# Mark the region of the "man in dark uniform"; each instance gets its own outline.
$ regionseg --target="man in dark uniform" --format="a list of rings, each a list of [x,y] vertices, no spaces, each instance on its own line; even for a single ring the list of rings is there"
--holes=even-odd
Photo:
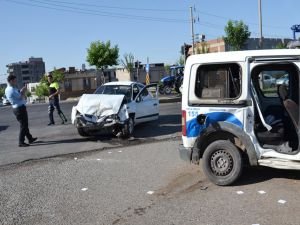
[[[50,122],[49,122],[48,126],[53,125],[55,124],[53,114],[53,112],[55,109],[56,108],[58,114],[62,120],[62,124],[63,124],[68,121],[67,120],[60,108],[59,101],[59,86],[58,82],[54,82],[51,74],[48,75],[49,89],[49,103],[48,110],[49,118]]]
[[[25,93],[27,89],[24,87],[20,90],[17,89],[17,81],[16,76],[12,75],[9,75],[7,79],[8,85],[6,89],[5,90],[5,94],[7,98],[11,104],[13,109],[13,113],[14,113],[17,119],[20,124],[19,143],[19,147],[26,147],[37,140],[37,138],[32,136],[30,133],[28,125],[28,116],[26,106],[26,102],[24,99]],[[28,140],[29,144],[25,143],[25,135]]]

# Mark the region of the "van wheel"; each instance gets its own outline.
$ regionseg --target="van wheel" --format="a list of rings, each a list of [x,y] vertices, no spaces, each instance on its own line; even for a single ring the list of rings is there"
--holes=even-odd
[[[83,137],[86,137],[90,135],[82,128],[77,128],[78,134]]]
[[[235,182],[240,176],[242,172],[242,158],[240,150],[233,144],[229,141],[224,140],[220,140],[212,143],[208,146],[204,152],[202,159],[202,163],[203,171],[210,181],[217,185],[224,186],[229,185]]]

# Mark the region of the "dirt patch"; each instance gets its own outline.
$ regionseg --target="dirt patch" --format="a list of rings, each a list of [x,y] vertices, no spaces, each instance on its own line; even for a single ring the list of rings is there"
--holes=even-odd
[[[211,183],[202,175],[201,170],[199,166],[189,165],[188,167],[184,168],[184,170],[170,179],[170,182],[164,187],[158,190],[155,195],[158,196],[172,197],[181,194],[185,194],[193,192],[197,190],[207,190],[210,185],[211,187]]]

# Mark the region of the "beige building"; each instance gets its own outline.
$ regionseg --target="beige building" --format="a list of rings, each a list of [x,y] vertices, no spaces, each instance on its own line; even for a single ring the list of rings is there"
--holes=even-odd
[[[223,38],[220,38],[216,39],[210,40],[203,42],[199,42],[195,43],[195,53],[206,53],[202,50],[205,49],[210,53],[217,52],[222,52],[229,51],[232,49],[224,42]],[[269,38],[265,38],[263,41],[263,49],[275,49],[278,44],[285,44],[285,45],[293,39],[289,39]],[[249,38],[242,49],[243,50],[255,50],[260,49],[259,46],[259,38]],[[191,54],[192,50],[190,47],[189,53]]]
[[[64,74],[65,78],[63,84],[61,84],[61,93],[60,98],[63,100],[73,97],[78,97],[85,93],[93,93],[101,84],[112,81],[138,81],[145,84],[146,76],[146,72],[142,64],[139,69],[135,69],[130,73],[123,68],[113,68],[104,70],[104,78],[101,71],[93,69],[87,70],[77,70],[73,67],[69,67],[69,71],[64,68],[57,69]],[[165,75],[165,71],[164,64],[150,64],[150,69],[149,74],[151,83],[156,83]]]

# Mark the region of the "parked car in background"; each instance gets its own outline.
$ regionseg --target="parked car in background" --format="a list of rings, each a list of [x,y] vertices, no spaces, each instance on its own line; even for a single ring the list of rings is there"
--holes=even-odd
[[[84,136],[92,135],[94,132],[99,133],[112,133],[117,136],[129,137],[133,133],[135,124],[146,122],[158,119],[159,113],[158,89],[157,84],[151,84],[146,86],[140,83],[128,81],[122,82],[112,82],[106,83],[97,89],[94,94],[83,94],[77,105],[73,107],[71,118],[72,122],[77,128],[79,135]]]
[[[263,78],[262,83],[263,81],[263,87],[266,88],[272,88],[276,86],[276,79],[272,76],[268,74],[263,74]]]
[[[5,95],[4,97],[3,95],[2,100],[3,105],[10,105],[11,104],[6,97]]]
[[[289,85],[289,74],[286,74],[284,75],[278,79],[276,81],[276,85]]]

